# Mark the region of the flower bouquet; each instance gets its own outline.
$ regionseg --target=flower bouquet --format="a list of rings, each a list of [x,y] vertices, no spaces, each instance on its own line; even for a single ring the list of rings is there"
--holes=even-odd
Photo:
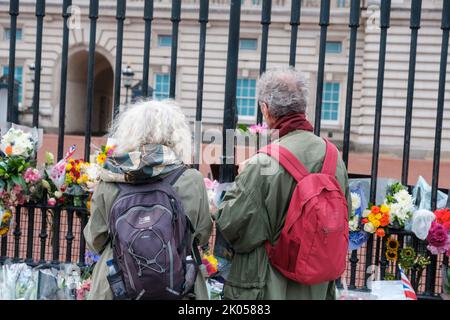
[[[371,205],[369,209],[363,211],[362,216],[363,214],[363,218],[361,221],[363,224],[364,231],[371,234],[375,234],[380,237],[384,237],[386,234],[387,228],[390,222],[390,208],[384,204],[380,206]]]
[[[450,256],[450,211],[447,207],[443,209],[437,210],[434,213],[436,217],[436,220],[432,222],[431,227],[429,230],[427,238],[428,244],[427,249],[433,254],[440,254],[444,253],[448,256]]]
[[[390,213],[390,226],[398,229],[403,228],[408,225],[408,227],[413,214],[414,208],[412,196],[409,194],[406,187],[399,183],[394,183],[388,187],[384,204],[389,207]]]
[[[367,233],[363,229],[363,225],[361,221],[362,215],[362,200],[360,195],[362,191],[358,189],[351,193],[352,206],[352,210],[351,215],[349,219],[349,250],[351,251],[359,249],[368,239]]]

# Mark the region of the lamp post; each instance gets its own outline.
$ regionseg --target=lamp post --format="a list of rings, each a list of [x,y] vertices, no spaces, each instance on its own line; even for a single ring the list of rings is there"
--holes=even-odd
[[[32,83],[34,84],[35,79],[34,74],[35,76],[35,63],[33,62],[29,64],[28,63],[28,67],[31,74],[31,76],[30,78]],[[34,106],[35,94],[34,96],[34,91],[33,89],[33,94],[31,106],[31,110],[33,110]]]
[[[134,73],[133,69],[131,68],[129,64],[127,64],[127,65],[122,71],[123,82],[126,89],[126,99],[125,104],[128,104],[128,92],[132,84]]]

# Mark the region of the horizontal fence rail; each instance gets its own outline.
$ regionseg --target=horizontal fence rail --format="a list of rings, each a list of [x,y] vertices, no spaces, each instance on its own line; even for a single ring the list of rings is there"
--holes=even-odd
[[[348,166],[350,149],[355,63],[358,52],[357,37],[365,1],[356,0],[346,1],[344,6],[337,8],[336,1],[324,0],[314,2],[297,0],[288,1],[280,0],[242,1],[238,0],[222,1],[195,0],[183,1],[179,0],[165,1],[141,0],[132,3],[142,3],[142,17],[145,31],[143,39],[144,47],[142,54],[142,94],[144,98],[150,97],[149,86],[151,51],[151,35],[156,3],[170,7],[171,37],[169,98],[178,98],[176,88],[179,29],[183,19],[182,6],[198,6],[199,43],[198,48],[197,91],[195,107],[195,157],[197,165],[200,158],[205,68],[205,56],[208,50],[207,31],[211,8],[226,7],[229,15],[223,118],[223,146],[220,169],[220,182],[232,182],[235,177],[234,153],[225,144],[235,144],[226,134],[226,129],[236,129],[237,121],[236,92],[238,78],[239,46],[242,8],[261,9],[261,47],[259,75],[266,71],[268,50],[272,44],[269,36],[273,9],[288,5],[292,11],[286,18],[290,38],[289,55],[286,59],[286,64],[295,67],[298,49],[302,46],[301,36],[303,8],[321,8],[317,15],[318,47],[315,106],[315,133],[320,136],[324,81],[327,53],[327,30],[333,22],[329,11],[338,9],[349,13],[348,31],[349,35],[347,81],[345,103],[345,117],[342,150],[344,162]],[[0,263],[10,258],[14,261],[24,261],[31,265],[57,266],[64,262],[73,262],[83,266],[86,246],[82,231],[88,220],[88,209],[79,207],[49,207],[46,202],[23,205],[15,209],[15,225],[12,231],[0,240]],[[386,54],[390,24],[391,0],[383,0],[380,7],[378,64],[375,97],[372,158],[370,178],[370,201],[375,204],[379,168],[380,136],[382,120]],[[399,276],[399,270],[386,259],[386,241],[371,236],[365,246],[349,253],[347,269],[341,281],[345,281],[350,289],[368,290],[369,267],[376,266],[383,278],[389,271]],[[404,142],[402,164],[402,183],[407,185],[409,172],[417,51],[421,25],[422,0],[412,0],[409,27],[411,33],[405,107]],[[441,23],[442,36],[433,164],[431,208],[436,209],[439,177],[450,23],[450,1],[443,0]],[[89,5],[89,30],[87,74],[85,109],[85,160],[89,160],[91,147],[92,125],[94,102],[94,82],[97,24],[103,9],[99,0],[90,0]],[[70,33],[67,24],[70,17],[69,7],[76,1],[65,0],[61,2],[62,40],[61,67],[59,78],[59,111],[58,160],[63,157],[64,146]],[[46,4],[45,0],[36,0],[35,12],[36,26],[36,39],[32,118],[33,126],[39,127],[39,104],[41,87],[43,30],[45,22]],[[126,0],[117,0],[115,6],[116,32],[114,90],[112,108],[114,120],[121,109],[121,87],[122,55],[127,4]],[[19,0],[11,0],[9,8],[10,25],[7,121],[18,123],[18,109],[14,102],[14,71],[16,64],[16,40],[17,20],[20,15]],[[422,275],[411,275],[411,282],[421,297],[436,298],[442,289],[441,269],[443,264],[448,265],[448,259],[442,256],[431,256],[431,263]],[[400,247],[411,246],[419,253],[427,254],[426,243],[416,238],[412,233],[391,229],[392,236],[399,241]],[[257,107],[257,123],[262,123],[262,114]]]

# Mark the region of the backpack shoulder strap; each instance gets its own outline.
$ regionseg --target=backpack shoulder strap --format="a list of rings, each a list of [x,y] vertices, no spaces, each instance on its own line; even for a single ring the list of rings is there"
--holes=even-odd
[[[310,174],[305,167],[288,149],[277,144],[270,144],[260,149],[258,152],[264,153],[272,157],[278,161],[285,169],[287,171],[293,176],[297,183],[301,181],[305,177]]]
[[[117,185],[120,190],[122,196],[125,195],[136,192],[136,188],[138,188],[142,191],[148,190],[152,190],[152,184],[159,182],[164,181],[173,186],[180,176],[186,171],[187,168],[184,164],[182,167],[178,168],[173,171],[169,173],[164,177],[156,177],[152,179],[146,180],[145,182],[139,184],[121,183],[117,183]]]
[[[334,177],[336,172],[337,167],[338,153],[336,146],[333,145],[328,139],[324,139],[326,144],[326,151],[322,168],[322,173],[325,174],[330,175]]]

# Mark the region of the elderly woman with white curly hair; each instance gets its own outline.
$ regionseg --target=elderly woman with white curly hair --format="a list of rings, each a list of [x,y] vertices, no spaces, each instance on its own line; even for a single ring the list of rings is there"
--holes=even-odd
[[[146,188],[150,185],[154,185],[155,181],[167,180],[172,186],[176,196],[170,200],[176,199],[190,222],[192,234],[185,239],[191,239],[191,243],[186,244],[186,248],[192,249],[192,242],[201,245],[208,243],[212,226],[207,195],[202,175],[196,170],[187,168],[185,164],[190,161],[191,133],[181,109],[172,101],[146,101],[133,104],[117,118],[110,135],[116,146],[113,156],[108,158],[100,173],[100,181],[93,195],[91,205],[91,216],[84,233],[88,249],[101,256],[93,271],[91,288],[88,299],[102,300],[114,298],[108,279],[108,262],[117,258],[112,245],[116,246],[117,240],[111,240],[110,231],[110,219],[116,219],[113,206],[125,188]],[[128,273],[128,277],[133,277],[168,262],[157,255],[153,262],[147,257],[147,264],[137,259],[139,270],[136,274]],[[207,299],[206,283],[199,272],[196,277],[190,277],[195,280],[194,290],[196,299]],[[162,250],[170,251],[170,276],[170,283],[177,280],[171,269],[176,270],[177,257],[170,250],[171,245],[163,244]],[[149,215],[141,219],[144,224],[151,220],[154,216]],[[157,284],[150,283],[151,288],[145,288],[148,292],[156,289]],[[143,243],[146,237],[151,239],[152,234],[142,234]],[[174,287],[166,288],[168,292],[175,292],[176,283]],[[163,268],[162,272],[169,277],[169,272]],[[148,242],[144,247],[157,245]],[[135,251],[133,257],[139,258]],[[182,269],[188,269],[184,263]],[[143,299],[149,298],[144,294]]]

